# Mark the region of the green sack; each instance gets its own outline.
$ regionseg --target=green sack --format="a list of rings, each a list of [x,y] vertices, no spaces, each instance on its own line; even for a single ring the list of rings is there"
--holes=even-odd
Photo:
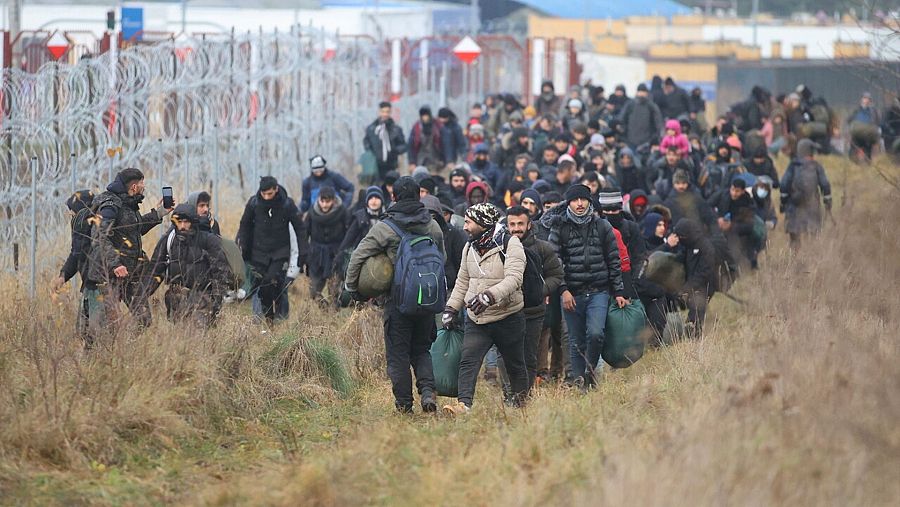
[[[604,341],[601,352],[603,360],[614,368],[628,368],[642,357],[645,348],[646,338],[644,331],[647,327],[646,312],[640,300],[634,299],[622,309],[614,301],[610,302],[606,323]]]
[[[389,257],[385,254],[380,254],[375,256],[365,259],[361,268],[358,283],[358,289],[359,293],[366,297],[370,298],[379,296],[389,291],[393,281],[394,271],[394,267]]]
[[[437,332],[437,339],[432,345],[430,350],[433,366],[433,371],[437,395],[455,398],[458,394],[458,379],[464,333],[462,329],[449,329],[439,328]]]
[[[766,224],[764,220],[756,214],[754,217],[754,222],[752,232],[752,236],[755,241],[757,246],[762,246],[766,244],[767,238],[767,233],[768,229]]]
[[[659,285],[665,289],[667,293],[677,293],[681,288],[685,281],[685,268],[677,255],[672,253],[656,251],[649,256],[647,265],[644,272],[644,277],[649,280]]]
[[[239,287],[243,286],[246,280],[246,276],[245,263],[243,259],[241,250],[233,240],[222,238],[221,245],[227,261],[230,267],[232,276],[233,283],[232,287]]]

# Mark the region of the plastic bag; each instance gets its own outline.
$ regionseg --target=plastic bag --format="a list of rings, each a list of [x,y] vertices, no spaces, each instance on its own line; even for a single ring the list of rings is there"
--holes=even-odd
[[[458,396],[458,379],[464,333],[462,329],[449,329],[439,328],[437,332],[437,338],[431,347],[430,352],[432,358],[435,386],[438,396],[454,397]]]

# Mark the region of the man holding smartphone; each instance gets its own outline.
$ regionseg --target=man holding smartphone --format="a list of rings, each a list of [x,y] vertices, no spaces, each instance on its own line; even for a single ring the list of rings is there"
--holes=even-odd
[[[144,175],[137,168],[128,168],[119,172],[114,181],[108,185],[106,191],[99,195],[94,202],[98,217],[92,233],[92,247],[89,271],[88,289],[100,288],[108,311],[112,310],[118,301],[124,301],[133,315],[141,325],[148,326],[151,320],[150,310],[146,300],[144,275],[147,267],[147,257],[142,248],[142,237],[160,223],[175,207],[164,207],[161,199],[156,208],[140,215],[140,204],[144,198]]]

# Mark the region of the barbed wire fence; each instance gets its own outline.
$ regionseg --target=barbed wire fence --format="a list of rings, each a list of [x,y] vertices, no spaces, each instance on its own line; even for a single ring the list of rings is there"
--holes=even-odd
[[[0,257],[0,270],[28,280],[33,293],[36,278],[58,270],[68,242],[68,218],[62,201],[76,189],[89,188],[101,192],[121,168],[138,167],[146,175],[148,202],[155,203],[162,185],[171,185],[183,200],[190,191],[209,190],[216,206],[239,206],[255,191],[260,175],[275,175],[297,200],[302,179],[308,174],[308,158],[323,153],[331,168],[350,176],[362,149],[365,126],[375,118],[378,103],[391,95],[391,42],[364,37],[343,37],[297,26],[288,33],[254,33],[182,38],[110,51],[68,65],[48,62],[32,73],[16,69],[0,69]],[[463,116],[469,104],[489,87],[509,87],[516,93],[524,79],[521,50],[511,38],[495,45],[493,63],[467,69],[438,59],[420,59],[412,50],[404,58],[403,88],[415,91],[395,98],[398,122],[407,132],[421,104],[448,105]]]

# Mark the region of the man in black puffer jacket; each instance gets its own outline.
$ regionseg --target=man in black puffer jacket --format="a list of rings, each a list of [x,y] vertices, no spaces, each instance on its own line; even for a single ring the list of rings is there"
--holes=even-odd
[[[243,258],[254,272],[254,289],[258,290],[259,297],[262,304],[262,312],[268,324],[274,323],[275,315],[275,308],[285,294],[287,285],[286,273],[291,255],[291,244],[289,227],[293,227],[300,250],[297,266],[304,266],[306,262],[306,243],[300,239],[304,237],[303,224],[299,210],[284,188],[280,186],[274,177],[263,176],[257,194],[249,199],[242,216],[238,233],[238,245],[241,249]]]
[[[107,186],[107,190],[96,198],[93,206],[99,216],[99,222],[92,231],[92,245],[88,271],[89,285],[88,290],[93,291],[99,284],[108,314],[114,315],[116,302],[124,301],[133,315],[141,325],[148,326],[151,321],[151,313],[145,297],[147,259],[142,247],[142,236],[161,223],[163,217],[172,211],[162,207],[162,200],[157,208],[141,215],[138,207],[143,200],[144,176],[137,168],[127,168],[118,173],[114,181]]]
[[[297,243],[308,243],[308,254],[306,258],[307,267],[306,271],[310,279],[310,297],[324,307],[329,306],[329,301],[322,299],[322,291],[328,282],[332,279],[334,262],[338,255],[340,245],[347,232],[348,213],[340,197],[336,195],[335,189],[329,186],[323,186],[319,190],[317,198],[313,206],[307,214],[304,220],[305,235],[299,239]],[[332,306],[337,303],[336,296],[339,290],[339,285],[331,282],[329,292]]]
[[[164,281],[169,285],[164,298],[168,318],[173,321],[190,318],[206,328],[214,323],[232,276],[230,268],[221,245],[220,236],[199,229],[200,218],[194,205],[184,203],[176,207],[173,213],[174,228],[158,242],[151,259],[153,283],[157,284]]]
[[[589,187],[575,183],[566,193],[564,202],[544,214],[541,222],[551,230],[549,240],[556,250],[564,266],[564,281],[559,290],[564,316],[569,330],[572,376],[571,382],[581,388],[587,388],[596,384],[601,350],[605,333],[605,322],[611,296],[615,297],[615,302],[620,308],[628,304],[625,295],[617,239],[610,223],[594,213]]]

